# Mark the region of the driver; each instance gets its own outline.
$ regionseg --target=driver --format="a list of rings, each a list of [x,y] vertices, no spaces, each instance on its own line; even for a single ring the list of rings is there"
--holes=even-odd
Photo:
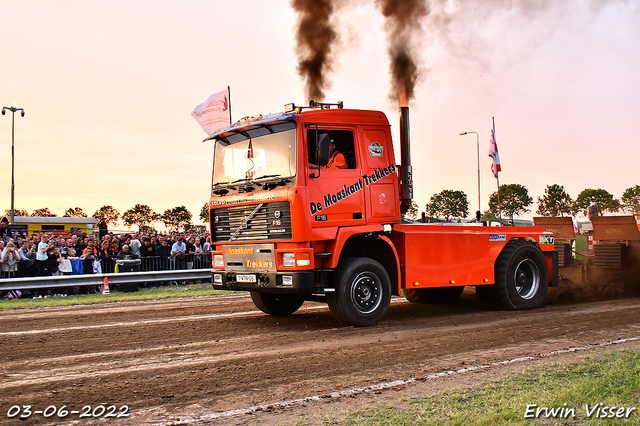
[[[344,155],[337,150],[335,142],[332,138],[329,144],[330,150],[329,155],[329,159],[327,163],[323,168],[342,169],[347,169],[347,164]]]

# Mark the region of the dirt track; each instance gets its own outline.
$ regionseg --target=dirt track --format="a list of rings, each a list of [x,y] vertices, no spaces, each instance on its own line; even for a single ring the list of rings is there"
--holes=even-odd
[[[201,424],[197,417],[213,413],[346,390],[409,378],[423,378],[430,374],[570,348],[629,338],[637,344],[640,333],[640,298],[572,304],[548,305],[536,311],[518,312],[486,311],[476,300],[471,289],[455,306],[414,305],[396,297],[381,324],[371,328],[341,327],[323,304],[306,303],[299,312],[288,318],[269,317],[256,310],[248,296],[243,294],[162,301],[122,303],[0,312],[0,349],[2,365],[0,372],[0,424],[26,424],[6,418],[9,408],[15,405],[31,405],[33,410],[43,410],[52,404],[78,410],[103,403],[131,407],[129,419],[78,419],[78,415],[69,415],[55,424],[160,424],[180,420]],[[349,409],[368,404],[394,391],[379,391],[369,395],[328,403],[301,403],[282,411],[225,417],[215,423],[241,424],[294,421],[304,414],[309,422],[314,416],[333,411],[340,403]],[[414,396],[426,390],[407,385],[395,387]],[[27,424],[45,424],[54,420],[33,414]],[[474,379],[467,375],[458,379],[459,384],[472,383]]]

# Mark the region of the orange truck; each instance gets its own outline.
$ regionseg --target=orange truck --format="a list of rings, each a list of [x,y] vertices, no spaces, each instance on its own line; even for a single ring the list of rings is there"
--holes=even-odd
[[[543,303],[548,287],[558,285],[558,259],[553,236],[537,227],[444,226],[436,224],[404,223],[401,216],[411,204],[413,189],[409,139],[409,107],[399,107],[401,164],[396,164],[388,118],[380,111],[344,109],[342,104],[312,103],[306,108],[287,104],[283,113],[244,118],[206,138],[215,142],[210,210],[210,223],[213,252],[212,284],[215,289],[249,291],[256,306],[265,313],[277,316],[292,315],[307,300],[326,302],[337,321],[351,326],[370,326],[378,323],[387,311],[392,295],[403,295],[412,303],[451,303],[460,296],[465,286],[474,286],[480,299],[494,308],[512,310],[537,308]]]

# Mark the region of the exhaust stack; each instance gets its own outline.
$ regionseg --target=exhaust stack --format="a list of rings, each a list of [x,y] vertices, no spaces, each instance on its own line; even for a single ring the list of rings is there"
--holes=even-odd
[[[410,153],[409,108],[408,106],[400,106],[398,109],[399,115],[400,147],[401,153],[400,176],[400,205],[401,213],[403,214],[407,212],[411,206],[413,197],[413,185],[411,159]]]

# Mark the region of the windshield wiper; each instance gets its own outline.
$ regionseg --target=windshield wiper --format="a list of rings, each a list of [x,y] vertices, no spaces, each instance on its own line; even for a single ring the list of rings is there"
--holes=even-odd
[[[232,182],[215,183],[213,186],[212,192],[217,195],[224,195],[228,193],[231,188],[242,182],[246,183],[245,191],[243,192],[248,192],[253,191],[253,187],[249,183],[251,179],[246,178],[242,178]],[[239,190],[241,185],[238,185],[238,190]]]
[[[244,183],[251,181],[251,179],[249,178],[241,178],[239,179],[229,183],[229,185],[233,185],[240,182],[246,182]]]
[[[265,182],[263,185],[263,189],[268,190],[269,190],[273,189],[279,186],[284,186],[288,183],[291,182],[291,178],[279,178],[281,179]]]
[[[213,192],[217,195],[224,195],[229,192],[229,188],[233,186],[238,186],[238,190],[241,190],[240,186],[244,183],[244,192],[248,192],[253,191],[253,185],[258,185],[267,190],[273,189],[279,186],[282,186],[291,181],[290,178],[282,178],[281,174],[274,174],[270,175],[264,175],[254,179],[248,178],[241,178],[231,182],[218,183],[214,184]]]
[[[217,183],[213,184],[212,191],[214,194],[219,195],[224,195],[229,192],[228,188],[230,184],[229,182],[225,182],[223,183]]]
[[[278,174],[273,174],[271,175],[264,175],[254,179],[254,183],[255,182],[268,179],[280,177],[282,175]]]
[[[281,174],[275,174],[271,175],[264,175],[258,178],[254,179],[253,183],[260,185],[262,185],[262,188],[268,190],[273,189],[279,186],[282,186],[291,181],[290,178],[283,178]]]

